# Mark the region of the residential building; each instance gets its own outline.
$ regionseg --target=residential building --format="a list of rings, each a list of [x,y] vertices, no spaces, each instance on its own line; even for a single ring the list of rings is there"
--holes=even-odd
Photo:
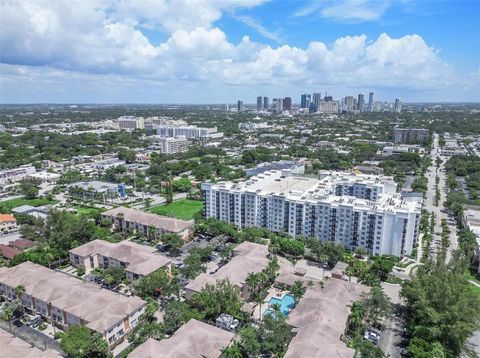
[[[166,154],[171,154],[182,153],[188,151],[190,144],[189,140],[183,136],[175,137],[149,136],[148,139],[156,144],[161,153]]]
[[[274,98],[272,102],[272,110],[276,113],[278,114],[283,112],[283,98]]]
[[[244,129],[253,131],[255,130],[271,128],[274,127],[270,125],[269,126],[267,122],[242,122],[244,123],[239,123],[239,129]]]
[[[17,224],[16,220],[14,216],[10,214],[0,214],[0,234],[9,232],[17,229]]]
[[[312,102],[314,107],[314,112],[318,111],[319,107],[320,107],[320,103],[322,99],[321,98],[321,93],[319,92],[313,94]]]
[[[195,139],[204,140],[223,137],[223,133],[217,131],[217,127],[210,128],[206,128],[194,126],[186,126],[166,125],[162,125],[157,127],[157,134],[162,137],[184,137],[188,139]]]
[[[120,267],[124,268],[127,279],[133,281],[138,279],[162,268],[168,271],[171,269],[171,260],[165,256],[158,254],[156,248],[139,244],[129,241],[124,241],[117,243],[112,243],[102,240],[94,240],[76,248],[69,250],[69,259],[71,264],[76,267],[84,267],[87,274],[93,269],[98,267],[104,269],[115,267]]]
[[[338,113],[339,111],[339,102],[337,101],[320,101],[317,110],[317,112],[322,113]]]
[[[266,111],[268,111],[269,107],[269,97],[264,96],[263,99],[263,109]]]
[[[246,174],[248,177],[255,176],[262,173],[273,170],[288,170],[294,174],[304,174],[305,170],[305,165],[299,162],[295,161],[283,160],[272,162],[267,162],[259,164],[254,168],[246,169]]]
[[[93,162],[90,167],[93,168],[99,171],[105,171],[111,168],[114,168],[126,164],[126,162],[117,158],[111,158],[107,159],[99,160]]]
[[[361,298],[362,294],[368,292],[368,287],[343,280],[329,279],[323,288],[319,283],[308,287],[303,297],[288,316],[287,323],[294,328],[296,333],[288,347],[285,358],[354,358],[355,350],[349,347],[340,339],[345,331],[350,310],[351,304]]]
[[[55,183],[61,176],[61,174],[44,171],[39,171],[41,172],[37,172],[29,174],[27,178],[39,181],[43,183]]]
[[[373,111],[374,99],[374,93],[372,92],[370,92],[369,95],[368,107],[367,108],[368,112],[369,112]]]
[[[284,232],[292,236],[315,237],[322,241],[331,241],[352,250],[362,246],[370,254],[380,255],[385,254],[399,256],[410,255],[417,239],[421,205],[416,198],[405,198],[396,192],[397,186],[392,177],[378,176],[341,172],[322,172],[319,179],[293,175],[287,170],[275,170],[260,174],[240,183],[226,182],[201,184],[205,200],[205,216],[232,223],[241,228],[251,226],[266,228],[275,232]]]
[[[185,286],[185,293],[186,299],[190,299],[194,293],[199,292],[208,284],[215,284],[218,280],[228,279],[239,290],[240,296],[244,299],[250,298],[250,289],[246,281],[248,274],[252,272],[257,273],[263,270],[268,264],[270,260],[268,258],[269,253],[267,246],[246,241],[238,245],[234,250],[234,256],[227,264],[221,267],[213,274],[202,273]]]
[[[418,143],[426,143],[429,138],[429,130],[421,128],[397,128],[399,127],[393,129],[393,138],[395,143],[413,144]]]
[[[287,111],[291,111],[292,109],[292,98],[290,97],[285,97],[283,100],[283,109]]]
[[[21,254],[22,252],[23,251],[13,246],[2,244],[0,244],[0,256],[7,261],[12,259],[16,256]]]
[[[138,129],[144,129],[145,127],[145,122],[143,117],[127,116],[122,116],[117,119],[118,124],[118,128],[121,130],[132,131]]]
[[[213,326],[191,318],[188,322],[183,325],[170,337],[159,341],[151,338],[139,346],[129,354],[129,358],[157,358],[161,356],[171,358],[203,357],[214,358],[220,357],[222,351],[225,347],[229,346],[234,337],[234,333]]]
[[[310,105],[311,94],[302,94],[301,97],[301,108],[303,108],[308,109]]]
[[[257,99],[257,111],[261,111],[263,109],[262,104],[262,96],[258,96]]]
[[[20,181],[26,178],[31,174],[35,173],[36,169],[30,164],[26,165],[23,165],[16,168],[8,169],[0,171],[0,184],[5,185],[15,183]]]
[[[394,108],[394,112],[401,113],[402,105],[402,104],[399,98],[396,98],[395,101]]]
[[[137,325],[139,317],[144,311],[146,305],[145,301],[135,296],[127,297],[99,287],[94,284],[88,283],[64,273],[55,271],[27,261],[11,268],[4,267],[0,268],[0,296],[4,296],[9,301],[16,299],[14,289],[20,285],[24,287],[25,291],[21,298],[25,310],[32,314],[39,314],[46,320],[64,329],[71,325],[84,324],[91,329],[100,333],[108,343],[111,348],[123,341],[126,335]]]
[[[242,100],[238,100],[237,103],[237,111],[239,112],[243,112],[245,109],[244,104]]]
[[[176,219],[146,212],[139,210],[123,207],[118,207],[101,213],[103,217],[110,218],[117,229],[124,231],[130,230],[141,235],[146,236],[150,235],[149,231],[154,230],[156,235],[160,235],[164,233],[174,233],[179,235],[182,239],[187,240],[190,238],[193,225],[193,221],[188,221]]]
[[[51,349],[41,350],[17,337],[12,334],[7,332],[0,329],[0,337],[1,357],[4,358],[61,358],[63,357],[57,352]]]
[[[357,110],[361,112],[364,111],[365,107],[365,103],[364,94],[358,94],[357,109]]]
[[[345,111],[349,112],[353,112],[355,109],[355,105],[354,100],[355,100],[353,96],[346,96],[344,100],[344,106]]]

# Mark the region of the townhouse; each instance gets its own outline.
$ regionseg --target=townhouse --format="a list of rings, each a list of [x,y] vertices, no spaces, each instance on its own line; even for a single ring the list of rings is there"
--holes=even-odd
[[[84,267],[87,274],[96,267],[107,269],[113,267],[121,267],[125,269],[125,275],[130,281],[134,281],[159,269],[163,268],[170,272],[171,268],[171,260],[167,257],[157,253],[155,248],[139,244],[129,241],[124,241],[117,243],[112,243],[102,240],[94,240],[76,248],[69,250],[69,259],[71,264],[76,267]]]
[[[151,235],[149,231],[153,230],[158,235],[166,233],[174,233],[179,235],[182,239],[187,240],[190,238],[193,225],[193,221],[180,220],[125,207],[118,207],[102,213],[103,216],[112,220],[112,222],[117,229],[124,231],[132,231],[141,235],[147,236]]]
[[[250,289],[246,281],[249,273],[257,273],[266,268],[269,262],[268,255],[268,246],[245,241],[239,245],[234,250],[234,256],[229,262],[213,274],[203,273],[198,276],[185,286],[185,295],[187,299],[190,299],[194,293],[199,292],[208,284],[214,284],[218,281],[228,278],[231,283],[239,290],[240,296],[244,299],[250,298]]]
[[[126,336],[137,325],[139,317],[144,311],[146,305],[145,301],[135,296],[127,297],[99,287],[63,273],[52,270],[30,262],[25,262],[17,266],[9,268],[5,267],[0,268],[0,295],[9,301],[16,300],[14,289],[18,286],[24,286],[25,292],[21,298],[25,310],[32,314],[39,314],[47,321],[63,329],[71,325],[82,324],[100,333],[108,343],[111,348],[123,341]]]

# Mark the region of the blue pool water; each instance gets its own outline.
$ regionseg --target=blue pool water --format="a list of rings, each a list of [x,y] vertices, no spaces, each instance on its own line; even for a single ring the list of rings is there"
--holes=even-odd
[[[290,311],[293,307],[295,303],[295,301],[294,296],[290,294],[287,294],[282,297],[282,299],[275,298],[271,298],[268,303],[271,307],[274,304],[279,304],[280,306],[280,311],[287,317]],[[264,316],[266,315],[273,314],[273,309],[269,308],[264,312]]]

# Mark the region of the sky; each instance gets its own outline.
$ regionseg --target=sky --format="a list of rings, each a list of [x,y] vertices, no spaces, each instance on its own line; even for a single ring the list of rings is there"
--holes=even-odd
[[[0,103],[218,103],[234,103],[240,98],[246,103],[254,103],[258,94],[272,98],[291,96],[297,104],[302,93],[322,92],[337,98],[374,91],[376,100],[393,101],[398,97],[405,102],[480,102],[480,0],[328,0],[308,1],[286,0],[233,0],[197,1],[175,0],[138,1],[118,0],[100,1],[0,0]]]

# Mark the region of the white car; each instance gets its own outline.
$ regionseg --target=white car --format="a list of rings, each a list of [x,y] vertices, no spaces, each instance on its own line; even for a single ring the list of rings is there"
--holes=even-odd
[[[364,339],[365,339],[375,344],[377,344],[379,340],[380,336],[378,333],[371,331],[366,331],[364,335]]]

